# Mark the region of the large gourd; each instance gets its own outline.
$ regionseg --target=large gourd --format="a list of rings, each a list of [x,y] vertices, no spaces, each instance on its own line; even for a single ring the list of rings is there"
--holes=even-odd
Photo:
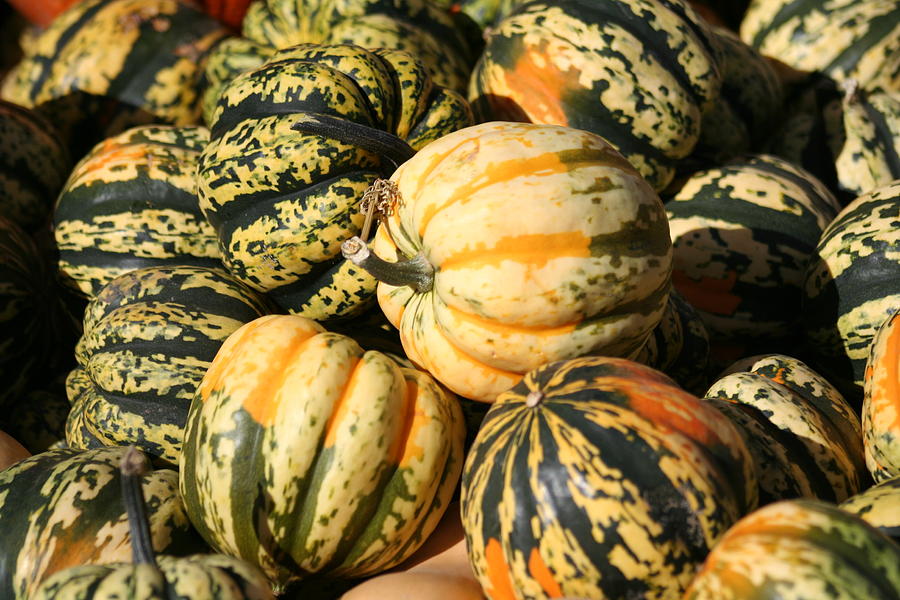
[[[866,464],[875,481],[879,482],[900,476],[900,306],[879,326],[870,345],[863,382],[864,394],[862,409],[863,430]]]

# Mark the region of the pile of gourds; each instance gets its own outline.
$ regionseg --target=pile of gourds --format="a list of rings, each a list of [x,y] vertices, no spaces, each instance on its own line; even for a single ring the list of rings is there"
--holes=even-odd
[[[895,599],[900,596],[900,7],[894,0],[733,0],[722,3],[681,0],[263,0],[196,3],[188,0],[78,0],[5,6],[0,51],[0,547],[0,597],[7,599],[195,598],[644,599],[842,598]]]

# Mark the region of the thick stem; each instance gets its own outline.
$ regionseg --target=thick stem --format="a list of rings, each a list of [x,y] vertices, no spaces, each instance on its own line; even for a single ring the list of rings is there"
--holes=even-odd
[[[420,293],[428,292],[433,288],[434,276],[434,268],[421,253],[410,259],[402,259],[395,262],[385,261],[371,252],[365,242],[355,235],[342,243],[341,248],[343,256],[357,266],[365,270],[378,280],[393,286],[408,286]]]
[[[528,408],[533,408],[539,405],[543,401],[544,397],[544,393],[539,390],[533,390],[528,393],[525,400],[525,403]]]
[[[142,487],[142,475],[146,473],[148,469],[147,460],[143,453],[134,446],[130,446],[123,457],[120,466],[122,493],[130,530],[133,553],[133,563],[138,564],[147,564],[156,565],[155,557]]]

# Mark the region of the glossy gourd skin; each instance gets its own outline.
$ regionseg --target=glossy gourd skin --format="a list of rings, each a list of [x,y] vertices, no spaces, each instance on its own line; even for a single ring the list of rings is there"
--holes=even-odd
[[[4,533],[0,541],[0,595],[11,600],[30,600],[40,583],[55,572],[77,565],[96,565],[130,560],[132,551],[120,488],[119,463],[126,449],[117,447],[91,450],[55,449],[32,456],[0,472],[0,525]],[[191,525],[178,492],[178,472],[167,469],[158,469],[142,477],[144,493],[148,501],[151,538],[154,551],[177,555],[199,552],[204,546]]]
[[[878,328],[896,309],[900,301],[900,241],[896,233],[900,224],[900,180],[858,197],[841,211],[823,232],[805,273],[801,320],[809,359],[815,370],[829,373],[829,379],[855,408],[862,404],[864,378],[869,349]]]
[[[821,71],[839,82],[855,78],[865,90],[900,91],[900,6],[893,0],[752,0],[740,26],[740,37],[766,55],[775,57],[793,67],[805,71]]]
[[[84,332],[76,348],[77,365],[67,377],[67,393],[72,406],[66,425],[66,440],[73,448],[92,448],[104,445],[135,445],[155,457],[177,465],[189,407],[198,386],[217,352],[228,336],[243,324],[274,311],[266,299],[232,278],[224,269],[184,266],[140,268],[112,280],[89,304],[85,313]]]
[[[815,498],[838,503],[864,488],[869,483],[863,454],[861,425],[857,414],[838,391],[825,379],[801,361],[786,355],[766,355],[745,359],[729,368],[730,372],[714,382],[706,393],[705,398],[732,420],[742,433],[753,456],[761,504],[799,497]]]
[[[531,2],[520,5],[492,28],[470,79],[468,95],[480,120],[503,120],[562,125],[587,130],[604,137],[633,164],[658,192],[665,188],[674,175],[675,163],[689,154],[699,139],[702,112],[716,100],[722,82],[707,24],[682,0],[605,1],[564,0],[551,2]]]
[[[201,158],[198,177],[201,209],[217,232],[223,262],[236,278],[273,298],[284,310],[320,321],[350,317],[373,305],[375,280],[340,256],[340,242],[360,232],[365,217],[359,209],[364,191],[379,175],[392,172],[396,165],[429,141],[472,123],[471,111],[462,95],[434,84],[421,62],[408,53],[383,49],[370,51],[358,46],[301,44],[275,53],[266,63],[233,79],[223,90],[211,119],[212,137]]]
[[[841,503],[839,508],[856,514],[888,536],[900,543],[900,499],[900,476],[895,476],[871,486]]]
[[[196,177],[200,154],[210,139],[208,129],[198,126],[147,125],[132,128],[97,145],[77,164],[57,199],[53,217],[54,235],[60,255],[59,269],[88,297],[93,297],[108,283],[118,276],[138,268],[169,265],[189,265],[207,267],[222,267],[214,230],[200,210]]]
[[[859,517],[827,502],[815,500],[787,500],[766,505],[735,524],[724,536],[707,558],[702,569],[685,594],[685,600],[798,600],[832,598],[887,600],[900,597],[900,546]]]
[[[863,429],[866,463],[875,481],[879,482],[900,476],[900,315],[900,309],[896,309],[878,329],[870,345],[864,378],[864,397],[862,409]]]
[[[326,331],[314,321],[295,315],[263,316],[231,334],[210,367],[191,406],[180,465],[181,491],[193,523],[214,549],[258,565],[278,588],[307,577],[352,578],[382,572],[402,562],[424,542],[447,508],[461,472],[464,423],[456,399],[423,372],[402,367],[381,352],[365,351],[350,338]]]
[[[756,488],[749,450],[728,419],[657,371],[629,360],[604,357],[586,357],[547,364],[527,374],[519,384],[500,395],[492,406],[467,457],[462,484],[461,507],[469,558],[488,599],[500,600],[542,597],[604,598],[677,598],[718,539],[732,523],[756,506]]]
[[[419,257],[435,271],[430,290],[415,291],[407,285],[378,284],[378,300],[387,317],[398,327],[407,356],[463,397],[489,402],[518,381],[525,372],[546,362],[594,353],[628,357],[636,354],[662,316],[670,288],[671,244],[661,201],[646,182],[605,140],[589,132],[551,125],[491,122],[457,131],[426,146],[392,175],[398,198],[376,235],[371,251],[387,261]]]

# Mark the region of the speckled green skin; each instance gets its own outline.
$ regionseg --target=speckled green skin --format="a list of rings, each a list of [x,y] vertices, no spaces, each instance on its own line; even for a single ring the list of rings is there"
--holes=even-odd
[[[367,138],[377,134],[402,148],[418,149],[437,137],[471,124],[473,117],[466,101],[457,93],[434,84],[421,63],[405,52],[385,50],[369,51],[357,46],[304,44],[278,52],[262,66],[234,78],[223,91],[211,118],[212,140],[203,153],[198,173],[201,208],[217,233],[223,262],[239,280],[271,296],[284,309],[318,320],[352,317],[370,307],[374,299],[375,279],[340,256],[340,242],[360,232],[364,219],[359,207],[364,191],[376,178],[389,176],[397,164],[367,143]],[[313,132],[325,122],[352,133],[345,140]]]
[[[225,339],[241,325],[269,312],[272,308],[261,296],[233,279],[222,269],[183,266],[179,267],[152,267],[133,271],[114,280],[100,292],[86,309],[84,333],[76,348],[77,367],[68,375],[67,390],[72,407],[66,426],[66,438],[70,447],[77,448],[133,444],[151,455],[176,465],[181,449],[183,432],[191,400],[206,370]]]
[[[900,543],[900,490],[900,476],[894,476],[868,488],[842,502],[840,507],[859,516],[888,536]]]

